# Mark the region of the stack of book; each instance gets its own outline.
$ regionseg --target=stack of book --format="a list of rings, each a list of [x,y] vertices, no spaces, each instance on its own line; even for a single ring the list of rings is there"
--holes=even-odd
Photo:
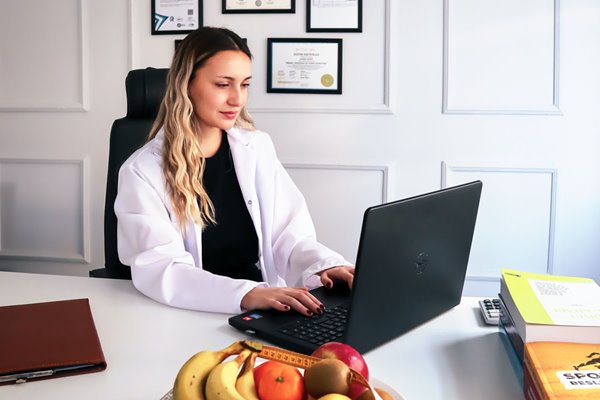
[[[512,270],[502,270],[500,296],[500,330],[507,338],[509,355],[520,365],[524,384],[524,391],[527,399],[582,398],[600,398],[600,288],[592,279],[536,274]]]
[[[600,399],[600,345],[594,344],[556,342],[530,342],[525,345],[524,392],[527,400],[557,399]]]

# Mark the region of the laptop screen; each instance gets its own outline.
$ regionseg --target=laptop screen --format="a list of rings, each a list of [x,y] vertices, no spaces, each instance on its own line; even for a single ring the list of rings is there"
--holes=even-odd
[[[482,186],[478,181],[370,208],[365,211],[357,259],[357,266],[345,342],[364,352],[427,321],[460,303],[475,225]]]

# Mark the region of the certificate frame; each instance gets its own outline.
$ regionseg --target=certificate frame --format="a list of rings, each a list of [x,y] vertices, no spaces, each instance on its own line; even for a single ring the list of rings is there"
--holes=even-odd
[[[247,14],[270,13],[295,13],[295,8],[296,0],[222,0],[222,14]],[[269,6],[268,3],[273,3],[273,6]],[[242,3],[237,5],[236,3]]]
[[[267,38],[267,93],[299,93],[322,94],[342,94],[343,39],[338,38]]]
[[[203,0],[151,0],[151,35],[180,34],[187,34],[203,26]]]
[[[363,0],[307,0],[306,21],[306,32],[362,32],[363,6]]]

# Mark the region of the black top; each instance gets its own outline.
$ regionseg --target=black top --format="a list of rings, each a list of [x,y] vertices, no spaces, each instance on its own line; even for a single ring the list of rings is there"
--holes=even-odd
[[[202,260],[204,269],[213,273],[239,279],[247,279],[257,281],[263,281],[261,272],[256,265],[258,261],[258,238],[238,182],[226,134],[223,132],[219,149],[212,157],[205,159],[205,168],[203,176],[203,184],[215,208],[216,225],[207,225],[202,234]]]

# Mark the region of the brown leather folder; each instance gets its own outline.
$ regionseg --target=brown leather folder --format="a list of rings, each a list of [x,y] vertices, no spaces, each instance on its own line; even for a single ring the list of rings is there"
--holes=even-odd
[[[100,371],[106,368],[106,363],[93,319],[88,298],[39,303],[4,306],[0,307],[0,384],[17,383]]]

